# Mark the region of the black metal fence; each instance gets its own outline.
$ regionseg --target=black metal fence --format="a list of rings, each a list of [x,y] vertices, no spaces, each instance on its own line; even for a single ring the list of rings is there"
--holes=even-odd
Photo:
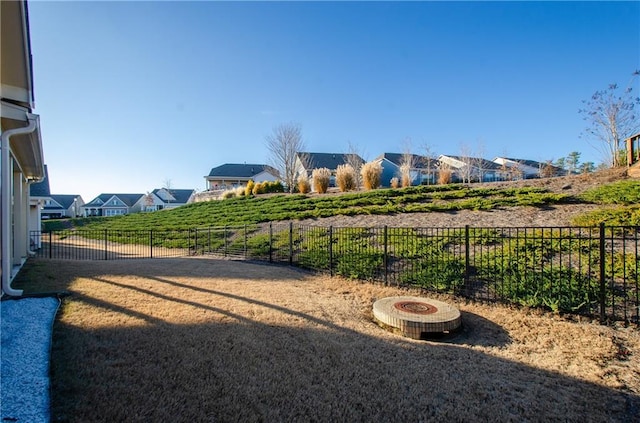
[[[190,229],[183,231],[68,231],[32,234],[32,243],[37,256],[60,259],[107,259],[173,257],[208,254],[289,264],[351,278],[380,281],[391,285],[420,287],[426,290],[455,294],[474,299],[506,302],[570,313],[598,316],[602,321],[619,321],[640,323],[639,257],[638,252],[640,227],[550,227],[484,228],[467,227],[451,228],[353,227],[324,227],[281,223],[275,224]]]

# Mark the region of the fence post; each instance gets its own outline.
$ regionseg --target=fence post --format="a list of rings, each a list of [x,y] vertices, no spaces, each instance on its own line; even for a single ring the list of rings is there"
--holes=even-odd
[[[272,222],[270,222],[269,225],[269,262],[271,262],[273,261],[272,256],[272,252],[273,248],[272,243],[273,233]]]
[[[49,257],[51,260],[52,256],[52,231],[49,231]]]
[[[465,295],[468,295],[470,292],[470,288],[469,286],[470,282],[469,278],[470,270],[470,253],[469,249],[470,244],[469,237],[469,227],[468,223],[465,227],[465,262],[464,279],[464,283]]]
[[[383,233],[383,239],[384,251],[383,255],[384,275],[384,282],[386,286],[388,283],[388,226],[384,224]]]
[[[600,321],[604,324],[606,320],[606,282],[605,259],[605,227],[604,223],[600,223],[599,228],[599,258],[600,298]]]
[[[289,265],[292,266],[293,262],[293,222],[289,222]]]
[[[329,249],[329,264],[330,276],[333,277],[333,252],[332,231],[332,226],[329,226],[328,230],[329,240],[328,251]]]
[[[153,230],[151,230],[149,231],[149,235],[150,253],[150,258],[153,258]]]
[[[228,256],[227,255],[227,227],[225,224],[223,232],[224,248],[224,257]]]
[[[245,224],[244,227],[244,258],[247,259],[247,224]]]
[[[108,240],[108,231],[106,228],[104,231],[104,259],[107,260],[108,258],[108,244],[107,246]]]

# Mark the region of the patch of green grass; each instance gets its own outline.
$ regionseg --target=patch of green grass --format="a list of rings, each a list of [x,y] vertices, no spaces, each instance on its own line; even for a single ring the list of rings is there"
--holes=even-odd
[[[54,219],[50,220],[42,220],[42,228],[44,232],[59,231],[69,229],[73,227],[75,223],[68,219]]]

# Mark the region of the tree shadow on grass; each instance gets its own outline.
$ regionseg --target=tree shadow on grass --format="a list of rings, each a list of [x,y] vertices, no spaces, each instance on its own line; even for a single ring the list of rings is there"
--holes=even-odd
[[[311,325],[303,328],[267,325],[242,319],[231,323],[210,323],[194,325],[156,324],[135,327],[88,330],[59,321],[55,331],[52,359],[53,421],[380,421],[521,421],[638,421],[640,400],[635,396],[454,345],[383,339]]]
[[[504,347],[513,342],[507,331],[499,325],[477,314],[466,311],[461,311],[461,326],[456,330],[449,333],[423,333],[421,339],[433,342],[445,343],[455,345],[491,347]]]
[[[256,299],[205,285],[194,287],[170,277],[189,276],[194,270],[211,272],[213,277],[255,280],[244,263],[144,261],[145,269],[136,268],[143,262],[71,263],[70,267],[45,267],[27,275],[51,275],[51,285],[68,288],[77,276],[126,294],[121,297],[132,302],[117,302],[105,290],[99,298],[89,284],[65,300],[64,318],[55,322],[51,363],[52,385],[52,421],[110,422],[115,421],[428,421],[550,421],[637,421],[640,417],[640,397],[486,353],[482,347],[504,347],[512,341],[502,327],[474,313],[462,312],[463,330],[446,342],[419,342],[382,332],[365,333],[321,313],[312,314],[266,299]],[[299,280],[305,275],[288,268],[262,266],[250,269],[263,273],[265,279]],[[265,310],[282,317],[278,320],[262,320],[257,316]],[[139,275],[130,285],[109,275]],[[156,304],[170,311],[171,320],[156,311]],[[146,309],[136,307],[141,298],[152,305]],[[223,296],[235,305],[227,308],[220,305]],[[195,316],[199,317],[199,323],[184,323]],[[99,323],[85,323],[92,318]]]
[[[311,274],[305,270],[273,264],[238,261],[210,258],[164,258],[162,259],[137,259],[113,261],[97,260],[84,261],[78,260],[64,260],[30,259],[16,277],[12,285],[15,289],[22,289],[29,294],[35,294],[44,292],[67,291],[73,281],[80,277],[93,277],[101,275],[127,275],[144,273],[145,277],[195,277],[193,276],[257,280],[300,280]]]

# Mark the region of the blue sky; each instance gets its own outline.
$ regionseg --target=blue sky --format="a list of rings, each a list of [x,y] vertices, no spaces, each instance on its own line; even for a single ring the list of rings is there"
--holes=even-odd
[[[350,142],[369,161],[384,152],[401,152],[408,146],[419,155],[427,144],[433,153],[459,155],[463,150],[490,159],[499,155],[543,161],[553,160],[579,150],[582,161],[601,162],[600,152],[579,136],[586,126],[578,112],[582,101],[614,81],[625,86],[640,63],[640,2],[106,2],[55,2],[33,1],[29,3],[37,112],[41,117],[43,141],[52,194],[81,194],[86,202],[103,192],[145,193],[170,181],[173,188],[203,189],[210,168],[226,163],[265,163],[269,160],[264,138],[278,125],[294,121],[301,125],[308,152],[347,152]]]

